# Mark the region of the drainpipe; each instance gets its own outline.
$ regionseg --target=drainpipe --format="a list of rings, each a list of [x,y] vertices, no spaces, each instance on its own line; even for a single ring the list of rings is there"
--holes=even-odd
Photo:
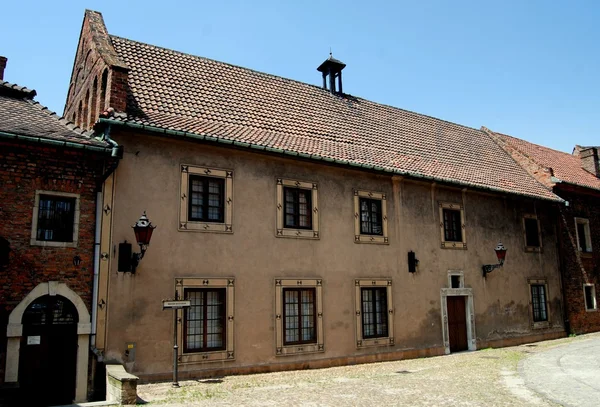
[[[103,207],[102,209],[103,193],[97,191],[96,202],[95,230],[94,249],[94,265],[93,288],[92,313],[91,348],[94,353],[98,356],[98,360],[101,361],[102,356],[95,347],[96,341],[97,306],[98,302],[100,257],[101,225]],[[110,138],[111,125],[107,125],[104,130],[103,140],[109,144],[112,148],[111,157],[116,158],[115,162],[110,164],[109,167],[103,175],[101,180],[102,184],[118,167],[119,161],[123,155],[123,147],[118,145],[115,141]]]

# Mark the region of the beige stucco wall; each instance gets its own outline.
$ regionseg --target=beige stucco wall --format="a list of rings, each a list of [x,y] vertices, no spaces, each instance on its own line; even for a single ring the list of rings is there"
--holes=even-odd
[[[440,289],[448,287],[448,270],[463,270],[466,287],[472,288],[477,341],[483,343],[507,337],[532,335],[544,332],[531,327],[527,278],[547,278],[551,331],[562,330],[558,265],[552,207],[547,204],[415,182],[375,174],[197,143],[114,132],[112,137],[125,147],[125,154],[116,172],[112,213],[112,234],[107,325],[106,359],[124,362],[132,373],[144,375],[170,372],[172,362],[172,312],[161,310],[161,300],[173,296],[176,277],[235,277],[235,361],[198,363],[179,366],[181,371],[299,361],[443,346]],[[276,277],[323,278],[323,313],[325,352],[290,356],[275,356],[275,281]],[[233,234],[178,232],[180,194],[180,163],[234,170]],[[363,349],[355,348],[354,279],[365,277],[391,278],[393,282],[395,345]],[[307,240],[275,237],[277,177],[317,182],[319,186],[320,240]],[[389,245],[354,244],[354,214],[353,189],[377,191],[387,194]],[[156,228],[150,246],[135,275],[117,272],[117,253],[112,249],[125,240],[132,242],[134,238],[131,226],[145,209]],[[438,200],[465,204],[467,250],[441,249]],[[522,214],[537,212],[542,224],[543,253],[526,253],[523,248]],[[500,239],[508,250],[506,265],[483,279],[481,265],[496,262],[494,248]],[[408,273],[407,254],[412,249],[420,261],[418,273]],[[125,355],[126,342],[136,342],[135,362],[128,361]]]

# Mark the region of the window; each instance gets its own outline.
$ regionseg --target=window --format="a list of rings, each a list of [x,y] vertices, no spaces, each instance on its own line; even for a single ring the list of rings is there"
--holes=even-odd
[[[324,351],[323,334],[322,287],[322,279],[275,279],[275,295],[276,313],[275,317],[276,335],[276,355],[281,356],[300,353],[319,352]]]
[[[233,195],[233,171],[213,168],[199,167],[188,165],[181,165],[181,203],[180,208],[179,231],[232,233]]]
[[[595,285],[593,284],[584,284],[584,294],[585,306],[587,311],[592,311],[597,310],[597,302],[596,298]]]
[[[387,204],[386,195],[382,193],[354,190],[355,228],[355,243],[379,243],[388,244],[387,216]]]
[[[532,284],[531,287],[531,291],[533,310],[533,318],[534,322],[548,321],[547,313],[546,304],[546,299],[545,286],[541,284]]]
[[[575,218],[576,226],[576,232],[577,238],[578,250],[583,253],[591,253],[592,251],[591,236],[590,231],[589,220],[582,218]]]
[[[179,333],[178,337],[179,353],[182,362],[199,362],[219,360],[234,360],[234,278],[176,278],[176,290],[179,298],[189,300],[192,306],[177,311],[182,322],[178,325]]]
[[[312,191],[298,188],[284,187],[284,209],[285,217],[284,228],[312,229],[311,203]]]
[[[538,252],[542,249],[541,233],[539,221],[535,215],[524,215],[523,220],[523,230],[525,242],[525,251],[534,252]]]
[[[315,288],[283,288],[284,306],[283,315],[285,331],[284,345],[288,345],[312,343],[316,343],[316,313]]]
[[[356,334],[357,348],[369,346],[382,346],[394,344],[393,333],[392,281],[389,279],[356,279],[355,284],[356,317],[357,327]]]
[[[184,289],[184,298],[191,300],[191,306],[184,310],[184,353],[215,350],[220,350],[224,349],[226,334],[226,312],[225,289],[219,288],[217,289]]]
[[[202,177],[194,175],[189,175],[189,208],[188,219],[192,221],[211,222],[217,222],[222,223],[224,219],[224,194],[225,184],[224,179],[220,178],[206,177]]]
[[[32,228],[30,244],[35,245],[62,247],[76,247],[78,238],[79,214],[79,195],[75,194],[50,191],[36,191],[35,201],[32,218]]]
[[[448,284],[449,288],[454,289],[459,289],[464,288],[464,272],[461,270],[449,270],[448,273]]]
[[[465,232],[464,209],[463,205],[454,203],[439,202],[440,227],[441,233],[441,248],[462,249],[467,249]]]
[[[282,179],[277,179],[277,207],[276,230],[276,237],[282,237],[319,239],[318,187],[316,183]]]
[[[528,279],[530,295],[530,309],[532,321],[532,328],[536,329],[541,328],[547,328],[550,326],[549,321],[550,321],[548,303],[548,287],[545,279]]]

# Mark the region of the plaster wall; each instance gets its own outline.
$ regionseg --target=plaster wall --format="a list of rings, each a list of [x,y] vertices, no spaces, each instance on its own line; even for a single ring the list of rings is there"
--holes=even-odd
[[[101,251],[111,252],[108,294],[106,359],[125,363],[129,371],[140,376],[170,372],[172,363],[173,316],[171,311],[161,311],[161,300],[174,295],[176,277],[235,277],[235,361],[199,362],[180,366],[181,372],[311,361],[443,347],[440,289],[448,287],[448,270],[464,271],[465,287],[472,288],[477,342],[563,331],[555,228],[552,222],[555,208],[550,204],[408,181],[404,179],[197,143],[113,131],[112,137],[125,147],[125,154],[115,174],[111,245]],[[323,284],[324,353],[275,356],[275,278],[322,278]],[[178,231],[180,196],[181,163],[233,170],[233,234]],[[355,331],[354,278],[392,278],[395,345],[357,349]],[[276,178],[294,179],[318,183],[320,226],[320,239],[313,240],[276,237]],[[353,189],[381,192],[387,195],[389,244],[354,243]],[[135,240],[131,226],[144,210],[157,227],[148,250],[135,274],[117,272],[117,243]],[[467,250],[441,249],[438,201],[461,203],[465,208]],[[550,329],[534,330],[530,319],[528,278],[545,278],[548,285]],[[521,218],[524,213],[537,213],[542,225],[543,249],[541,253],[525,253]],[[480,266],[496,262],[494,248],[500,239],[509,251],[504,267],[483,278]],[[420,262],[416,274],[408,273],[407,253],[413,250]],[[136,342],[135,361],[125,354],[127,342]]]

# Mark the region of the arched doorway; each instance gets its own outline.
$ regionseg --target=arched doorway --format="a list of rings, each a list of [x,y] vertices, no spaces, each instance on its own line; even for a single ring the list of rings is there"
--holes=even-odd
[[[78,338],[77,333],[77,326],[79,318],[75,305],[65,297],[58,295],[52,296],[46,295],[36,299],[26,309],[22,317],[23,333],[21,340],[19,363],[19,381],[22,392],[22,397],[27,400],[27,405],[46,405],[69,404],[75,399],[77,353]]]

